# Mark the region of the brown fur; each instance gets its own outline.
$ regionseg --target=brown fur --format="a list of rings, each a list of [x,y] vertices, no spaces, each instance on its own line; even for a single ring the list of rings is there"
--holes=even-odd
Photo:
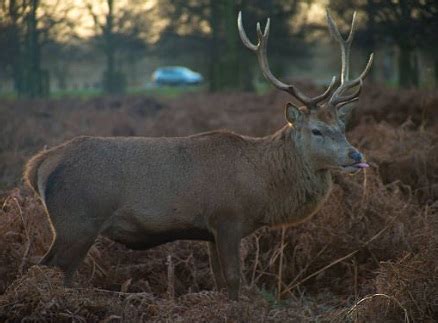
[[[315,213],[325,200],[330,190],[331,178],[328,170],[316,170],[297,147],[294,138],[295,129],[288,125],[272,135],[262,138],[247,137],[228,132],[212,132],[178,138],[143,138],[139,137],[121,138],[80,137],[47,151],[43,151],[32,158],[26,166],[25,179],[40,195],[48,211],[55,235],[54,242],[41,263],[48,265],[56,265],[66,271],[66,282],[69,283],[75,270],[93,243],[98,234],[102,234],[135,249],[143,249],[178,239],[193,239],[209,241],[212,268],[219,288],[227,287],[231,298],[237,299],[240,279],[239,262],[239,244],[241,239],[262,226],[298,223]]]
[[[333,110],[327,109],[318,109],[316,112],[317,118],[321,121],[328,124],[333,124],[337,121],[335,113],[334,114]]]

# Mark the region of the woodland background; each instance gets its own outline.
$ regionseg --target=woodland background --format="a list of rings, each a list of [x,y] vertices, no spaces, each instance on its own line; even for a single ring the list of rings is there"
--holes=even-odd
[[[438,317],[438,95],[436,90],[438,75],[437,45],[438,2],[424,0],[272,1],[68,1],[6,0],[0,8],[0,320],[129,322],[133,321],[284,322],[413,322],[436,321]],[[263,229],[242,241],[242,299],[231,303],[225,295],[215,291],[208,264],[207,248],[203,242],[178,241],[145,251],[133,251],[100,237],[79,269],[76,289],[65,289],[62,285],[62,275],[58,270],[35,265],[48,248],[53,237],[41,202],[22,184],[21,175],[24,162],[36,152],[78,135],[123,136],[181,136],[209,130],[224,128],[248,135],[260,136],[272,133],[284,124],[283,109],[290,97],[271,88],[261,77],[254,55],[246,50],[238,38],[236,23],[237,12],[241,9],[248,36],[255,41],[255,23],[271,16],[269,55],[272,68],[278,77],[292,82],[309,94],[319,93],[332,75],[339,75],[340,54],[327,33],[324,8],[328,6],[343,31],[347,31],[354,9],[358,11],[359,24],[353,54],[353,73],[362,69],[369,52],[374,51],[376,64],[366,82],[347,136],[353,144],[366,154],[372,168],[353,176],[336,174],[334,190],[327,203],[312,220],[293,228]],[[184,65],[202,73],[207,81],[198,87],[155,87],[150,84],[150,76],[154,68],[166,65]]]

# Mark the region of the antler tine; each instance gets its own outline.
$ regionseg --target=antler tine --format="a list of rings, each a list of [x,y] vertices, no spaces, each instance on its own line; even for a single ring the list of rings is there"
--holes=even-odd
[[[312,98],[309,97],[304,94],[293,85],[284,83],[277,79],[272,73],[270,69],[267,57],[267,44],[269,36],[270,26],[270,19],[268,18],[263,34],[261,30],[260,23],[257,23],[257,28],[258,44],[255,45],[249,40],[243,27],[241,12],[239,10],[238,19],[238,28],[240,37],[245,46],[256,53],[261,70],[266,79],[279,89],[289,93],[306,106],[310,108],[316,108],[316,104],[329,96],[337,78],[333,77],[332,81],[327,90],[322,94],[316,97]]]
[[[348,101],[345,101],[339,104],[338,105],[337,107],[338,109],[345,105],[358,101],[359,98],[357,97],[354,98]]]
[[[362,84],[364,79],[367,75],[372,65],[374,54],[371,54],[367,64],[360,76],[353,80],[349,81],[350,57],[350,48],[354,37],[356,22],[356,12],[354,12],[349,35],[345,40],[341,34],[328,10],[327,11],[327,20],[330,33],[335,40],[339,43],[341,50],[341,83],[338,89],[333,94],[329,101],[329,105],[336,108],[336,106],[340,104],[344,105],[355,101],[361,91]],[[346,96],[339,96],[345,91],[359,85],[359,88],[353,93]]]
[[[348,95],[344,96],[338,96],[333,99],[335,100],[330,101],[335,107],[339,104],[340,104],[344,102],[350,102],[356,98],[358,98],[359,94],[361,93],[363,81],[360,79],[358,79],[358,83],[355,85],[359,85],[357,89],[352,93]],[[354,85],[350,85],[355,83],[351,83],[347,85],[350,87],[356,86]]]
[[[349,72],[350,52],[351,44],[353,40],[354,36],[355,28],[356,16],[356,12],[354,12],[349,35],[346,40],[342,36],[337,26],[328,10],[326,11],[327,15],[328,25],[330,33],[335,40],[340,44],[341,50],[341,58],[342,62],[341,69],[341,84],[342,84],[349,79]]]
[[[371,53],[367,64],[360,76],[353,80],[345,82],[338,87],[334,92],[332,96],[329,101],[329,105],[335,107],[344,102],[345,101],[353,102],[352,98],[360,94],[363,81],[369,72],[371,68],[373,61],[374,57],[374,53]],[[347,90],[359,85],[359,88],[355,92],[350,95],[344,96],[340,95]]]
[[[243,27],[241,13],[241,11],[239,11],[238,18],[238,29],[240,37],[244,45],[249,49],[253,51],[257,51],[258,47],[259,46],[255,45],[249,40]]]
[[[328,87],[325,92],[320,95],[315,97],[312,99],[314,104],[318,103],[322,101],[328,97],[328,96],[331,92],[336,82],[336,76],[333,76],[333,77]]]

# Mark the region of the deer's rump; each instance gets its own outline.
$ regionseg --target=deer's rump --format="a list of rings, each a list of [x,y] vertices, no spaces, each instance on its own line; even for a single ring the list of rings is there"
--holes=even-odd
[[[200,140],[181,138],[101,138],[89,137],[75,139],[45,153],[45,158],[37,165],[38,169],[32,171],[38,175],[36,188],[47,208],[52,222],[79,225],[81,231],[90,225],[98,229],[100,233],[133,249],[142,249],[179,239],[213,240],[213,236],[208,229],[208,218],[220,205],[232,205],[234,197],[228,177],[234,170],[226,165],[225,161],[221,162],[221,143],[215,146]]]

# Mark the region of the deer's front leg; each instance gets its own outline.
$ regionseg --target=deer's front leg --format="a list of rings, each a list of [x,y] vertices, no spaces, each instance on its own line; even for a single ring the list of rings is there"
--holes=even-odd
[[[216,243],[211,241],[212,242],[208,242],[209,252],[210,265],[212,273],[213,273],[216,285],[217,290],[222,290],[226,288],[227,287],[224,278],[218,254],[217,246]]]
[[[219,225],[216,234],[216,240],[217,252],[224,279],[227,286],[229,297],[232,300],[238,300],[240,285],[240,241],[241,237],[236,227],[232,225]]]

